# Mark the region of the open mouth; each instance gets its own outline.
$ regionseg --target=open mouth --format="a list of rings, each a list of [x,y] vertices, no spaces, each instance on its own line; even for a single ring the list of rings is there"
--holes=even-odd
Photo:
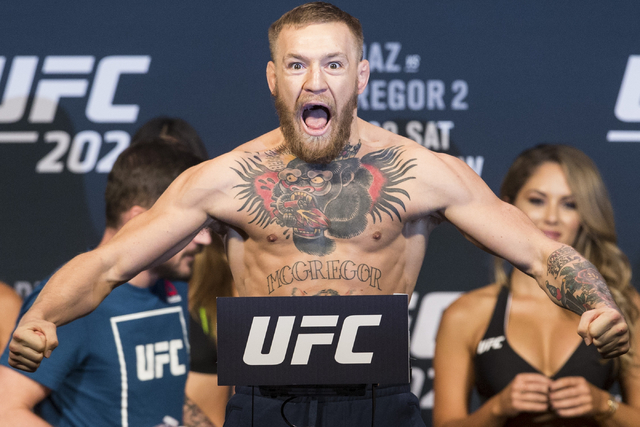
[[[319,104],[309,104],[304,106],[302,113],[302,119],[306,126],[312,133],[321,132],[326,128],[331,118],[330,110],[326,106]]]

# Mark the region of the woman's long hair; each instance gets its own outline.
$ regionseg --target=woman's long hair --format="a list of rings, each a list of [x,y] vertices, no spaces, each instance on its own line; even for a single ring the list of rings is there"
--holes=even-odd
[[[202,252],[196,255],[194,263],[192,276],[189,282],[189,309],[191,316],[201,324],[205,333],[216,339],[216,321],[217,311],[216,298],[234,296],[233,279],[222,240],[217,234],[211,232],[212,243],[206,246]]]
[[[616,303],[625,317],[631,330],[638,318],[638,310],[633,301],[634,288],[631,284],[631,268],[628,259],[618,246],[613,210],[607,191],[600,174],[594,163],[585,153],[574,147],[563,145],[542,144],[522,152],[510,167],[503,181],[500,191],[500,198],[509,203],[514,203],[518,193],[541,164],[549,162],[561,165],[575,201],[581,224],[575,241],[572,246],[593,264],[603,276]],[[507,285],[508,279],[503,260],[498,258],[495,263],[495,277],[497,282]],[[630,353],[622,357],[623,367],[630,361]]]

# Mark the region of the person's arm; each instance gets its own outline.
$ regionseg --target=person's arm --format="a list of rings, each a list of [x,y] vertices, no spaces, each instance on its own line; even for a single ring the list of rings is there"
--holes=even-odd
[[[433,421],[434,427],[502,427],[509,417],[515,416],[522,411],[533,412],[544,412],[548,409],[547,394],[550,380],[542,375],[533,373],[519,374],[506,388],[483,404],[479,409],[469,414],[468,403],[475,376],[473,361],[478,332],[487,326],[482,320],[493,307],[478,307],[476,292],[462,296],[443,313],[436,340],[435,355],[433,363],[435,373],[434,384],[434,396]]]
[[[230,196],[221,186],[218,171],[225,168],[211,161],[192,168],[180,175],[150,209],[127,222],[111,240],[92,251],[77,256],[64,266],[51,278],[31,308],[20,321],[9,347],[11,351],[9,362],[13,367],[28,371],[36,370],[43,357],[48,357],[57,345],[56,327],[88,314],[115,288],[141,272],[167,260],[181,249],[205,226],[211,221],[210,215],[219,210],[228,209]],[[212,172],[202,169],[208,165]]]
[[[186,385],[186,397],[199,408],[214,425],[221,426],[224,424],[226,406],[230,396],[230,387],[218,385],[217,374],[209,374],[190,371],[189,373]]]
[[[10,338],[11,334],[15,327],[16,321],[18,317],[22,301],[19,295],[9,286],[1,282],[0,283],[0,351],[4,349]]]
[[[185,402],[183,408],[183,427],[216,427],[216,424],[213,423],[202,410],[199,405],[189,398],[189,396],[185,395]]]
[[[594,343],[604,357],[613,357],[627,352],[629,348],[629,333],[627,324],[614,301],[601,275],[590,262],[572,248],[548,238],[517,208],[498,199],[480,177],[463,162],[450,156],[440,156],[441,163],[438,170],[436,197],[441,199],[443,215],[464,234],[491,252],[507,260],[517,268],[534,278],[553,302],[582,316],[578,331],[588,345]]]
[[[0,366],[0,427],[52,427],[48,423],[33,413],[34,406],[48,396],[49,390],[44,386],[20,373],[13,370],[5,366]]]
[[[611,397],[610,393],[598,388],[589,383],[583,377],[566,377],[553,382],[550,391],[550,406],[560,417],[593,416],[602,426],[613,427],[636,427],[640,418],[640,345],[638,341],[638,335],[640,331],[640,324],[636,323],[634,327],[633,354],[630,364],[622,370],[619,379],[622,391],[623,401],[612,406],[608,401]],[[634,294],[634,303],[640,310],[640,296]]]

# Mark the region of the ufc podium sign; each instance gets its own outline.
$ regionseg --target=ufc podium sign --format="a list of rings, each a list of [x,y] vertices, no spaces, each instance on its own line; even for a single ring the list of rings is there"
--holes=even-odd
[[[220,385],[249,385],[256,386],[281,385],[397,384],[408,384],[410,379],[409,356],[408,295],[388,295],[384,296],[297,297],[233,297],[217,299],[218,379]]]

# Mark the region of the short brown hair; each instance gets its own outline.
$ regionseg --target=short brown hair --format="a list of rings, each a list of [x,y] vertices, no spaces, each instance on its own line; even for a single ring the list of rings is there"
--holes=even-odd
[[[151,119],[141,126],[132,137],[130,145],[135,145],[141,142],[144,142],[157,137],[173,143],[181,144],[194,153],[205,160],[209,158],[206,147],[197,132],[195,128],[186,121],[180,118],[176,117],[158,116]]]
[[[299,6],[291,10],[283,15],[269,27],[269,43],[272,61],[275,59],[275,46],[279,35],[283,28],[287,26],[291,26],[298,28],[313,24],[340,22],[346,24],[356,39],[357,46],[359,54],[359,59],[362,60],[363,54],[363,44],[364,38],[361,24],[358,19],[329,3],[321,2],[311,2]]]
[[[132,145],[126,149],[120,154],[108,176],[105,193],[106,211],[106,226],[116,228],[120,227],[121,215],[133,206],[140,206],[149,209],[177,176],[187,169],[201,162],[200,158],[180,145],[166,141],[160,138],[156,138]]]

